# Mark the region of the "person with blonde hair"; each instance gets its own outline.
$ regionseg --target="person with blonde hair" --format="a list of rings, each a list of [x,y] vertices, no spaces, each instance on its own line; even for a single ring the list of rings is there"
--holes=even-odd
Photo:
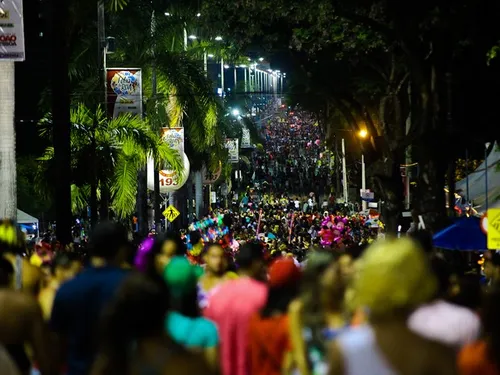
[[[378,240],[368,248],[359,262],[356,276],[353,284],[354,304],[365,311],[369,324],[347,330],[340,335],[330,350],[330,375],[418,375],[422,374],[449,375],[456,374],[455,357],[453,350],[435,342],[421,337],[411,331],[407,325],[408,316],[419,306],[429,300],[436,293],[437,282],[431,271],[426,255],[416,242],[408,238]]]

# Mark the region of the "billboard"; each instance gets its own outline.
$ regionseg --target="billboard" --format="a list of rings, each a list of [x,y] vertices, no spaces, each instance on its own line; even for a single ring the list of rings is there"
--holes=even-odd
[[[226,139],[225,144],[225,146],[228,151],[228,161],[231,163],[238,163],[239,161],[239,154],[238,139]]]
[[[122,113],[128,113],[137,115],[142,117],[143,112],[142,105],[142,78],[140,69],[120,68],[110,68],[106,70],[107,104],[108,115],[114,118],[118,116]]]
[[[0,60],[17,61],[24,61],[25,59],[24,32],[23,21],[23,0],[0,0]]]

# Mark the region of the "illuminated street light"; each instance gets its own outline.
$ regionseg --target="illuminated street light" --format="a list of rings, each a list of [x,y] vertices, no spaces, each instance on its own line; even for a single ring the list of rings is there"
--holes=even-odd
[[[220,36],[216,36],[215,39],[217,41],[221,41],[224,39]]]
[[[229,65],[225,64],[224,67],[225,69],[229,69],[231,67]]]
[[[195,40],[198,38],[194,35],[189,35],[188,39],[189,38],[191,40]]]
[[[366,138],[368,134],[368,133],[365,129],[361,129],[363,130],[360,130],[359,135],[360,138]]]
[[[201,15],[201,13],[197,13],[196,16],[196,17],[200,17]]]
[[[264,58],[260,57],[262,58],[259,58],[260,63],[261,62],[264,61]]]
[[[172,15],[168,12],[163,13],[166,15],[164,16],[170,16]]]
[[[231,113],[232,113],[233,116],[238,117],[240,115],[240,111],[237,109],[233,109]]]

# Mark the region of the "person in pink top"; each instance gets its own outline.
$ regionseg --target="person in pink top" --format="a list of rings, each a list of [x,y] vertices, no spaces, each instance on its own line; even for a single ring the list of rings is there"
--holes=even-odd
[[[236,259],[238,267],[239,279],[224,282],[210,298],[204,313],[205,317],[215,322],[218,327],[220,339],[222,370],[222,375],[250,375],[248,352],[248,334],[250,318],[265,305],[267,299],[266,272],[263,248],[257,243],[248,243],[241,247]]]

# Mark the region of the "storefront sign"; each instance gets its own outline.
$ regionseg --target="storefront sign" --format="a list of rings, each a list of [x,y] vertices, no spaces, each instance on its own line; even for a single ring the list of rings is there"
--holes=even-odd
[[[23,0],[0,0],[0,60],[17,61],[24,61],[25,59],[24,32],[23,21]]]

